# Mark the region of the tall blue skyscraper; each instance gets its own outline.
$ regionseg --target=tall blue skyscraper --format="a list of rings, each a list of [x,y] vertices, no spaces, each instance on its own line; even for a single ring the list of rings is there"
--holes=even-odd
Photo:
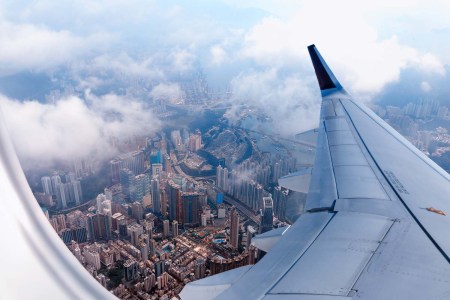
[[[135,188],[135,177],[133,173],[128,169],[125,168],[120,171],[120,182],[122,190],[122,192],[125,196],[127,199],[131,199],[131,195],[133,192]]]
[[[157,177],[153,177],[153,178],[151,181],[151,192],[153,204],[153,209],[154,213],[161,213],[161,195],[160,190],[159,181]]]

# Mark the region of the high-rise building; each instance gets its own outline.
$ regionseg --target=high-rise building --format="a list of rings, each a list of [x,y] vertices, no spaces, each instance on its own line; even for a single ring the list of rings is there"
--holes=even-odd
[[[107,283],[106,276],[104,274],[100,274],[96,276],[98,281],[102,286],[106,288],[106,281]]]
[[[60,183],[61,185],[61,179],[59,175],[53,175],[51,178],[53,194],[56,195],[57,193],[57,187]]]
[[[183,225],[192,226],[196,226],[200,224],[201,220],[200,218],[201,212],[200,194],[195,192],[191,193],[181,193],[183,217],[182,219]]]
[[[75,180],[71,182],[72,187],[74,196],[74,201],[76,205],[79,205],[83,200],[82,190],[80,181],[76,180]]]
[[[161,189],[160,191],[161,209],[161,213],[164,217],[167,216],[168,202],[168,195],[165,189]]]
[[[140,246],[139,249],[141,252],[142,258],[143,260],[147,260],[149,255],[149,248],[147,243],[143,242],[142,242],[138,245]]]
[[[172,233],[173,237],[177,237],[178,235],[178,223],[175,219],[172,223]]]
[[[158,290],[159,289],[163,289],[167,286],[168,282],[169,275],[166,272],[161,275],[162,276],[157,277]]]
[[[93,266],[94,268],[94,270],[99,270],[101,266],[100,256],[98,252],[92,247],[86,246],[83,250],[83,255],[87,264]]]
[[[156,253],[156,241],[154,239],[150,239],[149,244],[149,254],[150,256],[154,256]]]
[[[152,175],[155,176],[159,176],[161,173],[163,169],[163,167],[162,163],[152,163],[151,167]]]
[[[149,194],[150,192],[150,176],[147,174],[140,174],[136,176],[135,177],[135,188],[133,192],[130,196],[131,196],[131,201],[142,201],[145,195]]]
[[[131,243],[135,246],[137,246],[139,242],[139,236],[143,234],[144,230],[142,225],[135,223],[128,226],[128,232],[130,236],[131,239]]]
[[[103,208],[102,204],[106,199],[105,195],[104,194],[100,194],[96,197],[96,201],[97,211],[98,213],[102,213],[103,212]]]
[[[87,229],[90,241],[107,240],[111,238],[111,225],[109,216],[101,213],[94,214],[89,212],[87,215]]]
[[[174,182],[173,180],[169,180],[168,183],[167,187],[169,204],[169,218],[172,220],[177,220],[180,224],[182,217],[182,212],[181,191],[181,187]]]
[[[161,193],[159,183],[159,181],[157,177],[153,177],[153,178],[151,181],[151,190],[153,207],[153,211],[158,214],[161,213],[161,200],[160,202]]]
[[[73,233],[71,229],[67,228],[60,231],[59,234],[64,243],[67,245],[71,243],[73,239]]]
[[[110,161],[110,165],[112,181],[114,183],[116,183],[120,181],[120,172],[122,168],[122,164],[120,160],[116,159],[114,159]]]
[[[154,267],[156,276],[157,277],[161,276],[166,270],[165,265],[165,261],[163,260],[159,260],[154,263]]]
[[[58,231],[61,230],[65,229],[67,228],[66,219],[65,215],[64,214],[60,214],[53,217],[55,217],[56,218],[58,226]]]
[[[43,191],[46,195],[52,195],[53,193],[52,182],[50,177],[49,176],[45,176],[41,178],[41,180]]]
[[[133,175],[137,175],[143,173],[145,169],[145,156],[143,152],[141,151],[132,151],[132,152],[121,154],[117,156],[116,161],[120,161],[120,168],[126,168],[130,170],[133,174]]]
[[[274,213],[278,218],[279,220],[284,221],[286,220],[286,206],[289,190],[281,188],[282,187],[278,186],[274,188],[274,192],[273,194],[274,196],[273,201]]]
[[[144,211],[142,203],[136,201],[131,204],[132,212],[132,217],[138,221],[141,221],[143,218]]]
[[[169,236],[169,220],[164,220],[163,223],[163,233],[164,237],[165,237]]]
[[[135,187],[135,177],[132,171],[128,169],[125,168],[120,171],[120,182],[122,190],[123,195],[128,199],[131,199],[131,196],[134,191]]]
[[[252,227],[254,226],[248,225],[247,228],[247,240],[246,245],[247,251],[250,247],[252,238],[255,236],[256,232],[256,230]]]
[[[202,145],[202,143],[201,134],[195,133],[197,134],[191,134],[189,138],[189,150],[194,152],[200,149]]]
[[[147,293],[148,292],[155,286],[156,280],[155,275],[153,274],[150,275],[145,277],[144,280],[144,289]]]
[[[282,171],[282,167],[280,163],[281,162],[277,162],[273,165],[272,176],[272,182],[277,183],[279,178],[281,177]]]
[[[124,263],[125,275],[125,280],[128,282],[132,281],[136,279],[138,275],[138,263],[133,259],[129,259]]]
[[[163,159],[164,164],[163,165],[163,169],[168,173],[172,173],[172,168],[170,155],[169,154],[165,154],[164,157],[164,161]]]
[[[72,239],[76,241],[78,243],[83,243],[87,242],[87,232],[86,227],[75,227],[73,228],[72,229]]]
[[[237,249],[238,247],[239,227],[239,215],[235,206],[231,208],[230,216],[231,220],[230,225],[230,244],[232,248]]]
[[[63,183],[59,183],[56,187],[56,194],[59,208],[66,208],[70,200],[69,184]]]
[[[216,185],[221,189],[225,191],[228,191],[228,187],[229,185],[228,181],[229,173],[227,168],[225,167],[224,169],[223,167],[219,165],[216,170]]]
[[[199,258],[199,259],[196,260],[194,269],[194,273],[196,280],[201,279],[205,277],[206,268],[206,264],[204,259]]]
[[[261,211],[261,221],[260,232],[263,233],[269,231],[273,229],[273,201],[271,197],[263,197],[263,207]]]

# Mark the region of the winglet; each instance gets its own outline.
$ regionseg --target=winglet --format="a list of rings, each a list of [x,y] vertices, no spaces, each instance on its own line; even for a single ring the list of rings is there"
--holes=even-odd
[[[337,88],[338,89],[342,89],[342,87],[332,72],[329,68],[317,49],[314,44],[307,47],[314,67],[321,91]]]

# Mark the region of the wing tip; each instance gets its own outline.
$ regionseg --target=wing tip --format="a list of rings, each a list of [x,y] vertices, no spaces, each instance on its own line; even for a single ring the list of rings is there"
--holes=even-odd
[[[340,84],[332,72],[329,68],[317,49],[315,45],[316,44],[312,44],[307,47],[316,75],[321,91],[336,88],[341,88]]]

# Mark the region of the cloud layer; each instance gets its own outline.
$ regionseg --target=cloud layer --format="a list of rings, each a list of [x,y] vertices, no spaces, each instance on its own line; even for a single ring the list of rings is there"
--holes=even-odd
[[[440,44],[450,36],[449,5],[442,1],[382,1],[366,3],[354,0],[336,2],[284,0],[280,1],[248,1],[244,4],[235,0],[214,1],[200,0],[188,4],[174,0],[164,1],[133,0],[129,1],[56,1],[44,0],[39,2],[9,1],[0,3],[0,92],[3,78],[29,73],[47,77],[51,87],[43,87],[41,103],[32,100],[37,96],[29,95],[17,100],[13,93],[1,97],[0,104],[5,112],[12,134],[20,152],[26,160],[49,160],[72,156],[90,155],[103,149],[109,151],[108,137],[113,135],[122,137],[154,131],[160,124],[145,104],[161,100],[179,104],[196,75],[202,68],[211,90],[231,90],[233,105],[229,115],[246,103],[256,107],[272,118],[274,129],[287,136],[315,126],[319,108],[319,93],[306,47],[314,42],[346,89],[365,101],[376,99],[404,86],[407,75],[414,72],[419,92],[431,95],[439,92],[436,87],[447,77],[445,64],[450,62],[450,46]]]
[[[8,127],[20,159],[26,168],[31,167],[50,165],[56,161],[69,161],[88,158],[107,159],[111,158],[117,151],[111,142],[112,138],[121,141],[133,136],[150,135],[160,129],[161,122],[154,116],[152,112],[141,103],[119,96],[111,94],[100,97],[88,94],[84,99],[73,96],[63,98],[53,104],[45,104],[34,101],[19,102],[0,95],[0,104]]]

